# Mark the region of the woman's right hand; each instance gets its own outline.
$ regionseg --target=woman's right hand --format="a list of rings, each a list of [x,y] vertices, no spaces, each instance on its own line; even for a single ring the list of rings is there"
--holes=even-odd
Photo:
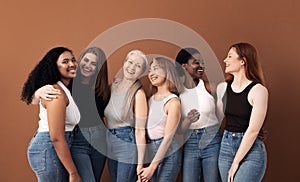
[[[57,95],[61,94],[59,89],[55,89],[52,85],[46,85],[40,88],[35,92],[35,96],[39,98],[41,98],[45,100],[49,100],[48,101],[56,98],[57,96]]]
[[[198,111],[199,110],[194,109],[190,110],[190,112],[188,112],[187,117],[187,118],[189,122],[189,123],[193,123],[199,120],[200,114]]]
[[[71,174],[69,176],[69,182],[82,182],[81,178],[78,173],[79,172]]]

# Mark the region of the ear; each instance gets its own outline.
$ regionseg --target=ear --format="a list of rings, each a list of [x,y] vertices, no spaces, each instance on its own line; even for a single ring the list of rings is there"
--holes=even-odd
[[[242,66],[246,64],[247,61],[245,57],[242,57],[241,62],[241,64]]]
[[[180,66],[182,66],[182,68],[186,70],[187,63],[184,63]]]

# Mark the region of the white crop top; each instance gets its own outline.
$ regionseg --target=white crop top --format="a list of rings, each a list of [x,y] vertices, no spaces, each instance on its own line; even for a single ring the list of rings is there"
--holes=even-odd
[[[215,101],[212,95],[208,93],[208,92],[205,87],[203,80],[200,79],[198,84],[195,88],[189,89],[185,88],[183,93],[180,94],[181,104],[181,110],[182,118],[188,117],[187,116],[188,112],[193,109],[197,109],[200,113],[200,117],[198,121],[195,122],[190,125],[189,129],[197,129],[215,125],[220,124],[217,118],[215,111]]]
[[[57,83],[64,91],[68,98],[69,102],[68,106],[66,108],[65,128],[65,131],[72,131],[76,125],[77,124],[79,123],[80,119],[80,113],[77,106],[74,101],[72,97],[70,92],[61,81],[58,81]],[[40,100],[39,106],[40,104],[40,108],[39,117],[40,118],[39,123],[38,132],[49,132],[48,122],[47,113],[47,109],[45,109],[42,105]]]
[[[164,111],[164,107],[167,102],[171,99],[175,97],[178,98],[175,94],[172,94],[160,101],[156,101],[154,98],[154,95],[150,98],[148,103],[149,111],[147,122],[147,125],[148,135],[150,139],[158,139],[164,137],[164,134],[167,116],[165,112]]]

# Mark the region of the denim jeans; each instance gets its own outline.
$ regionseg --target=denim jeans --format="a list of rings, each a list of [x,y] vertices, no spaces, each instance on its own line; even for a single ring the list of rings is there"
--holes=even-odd
[[[265,145],[261,140],[257,138],[249,151],[240,163],[239,167],[234,177],[234,182],[257,182],[261,181],[264,175],[266,167],[266,162],[267,162]],[[227,181],[228,176],[228,172],[230,168],[237,151],[243,138],[243,133],[230,132],[225,130],[223,135],[220,152],[219,157],[219,168],[222,180],[223,181]]]
[[[105,127],[97,126],[92,126],[94,127],[82,128],[77,127],[74,131],[74,136],[72,144],[71,151],[72,157],[77,169],[79,174],[81,177],[83,182],[99,182],[105,165],[106,159],[106,142],[105,138],[106,134],[106,130]]]
[[[137,163],[137,149],[135,139],[135,132],[134,128],[127,126],[129,127],[125,127],[113,129],[108,129],[107,136],[107,145],[108,163],[108,167],[112,182],[135,182],[137,179],[136,171]]]
[[[216,182],[221,181],[219,172],[218,167],[218,159],[222,136],[219,124],[218,125],[208,127],[199,129],[189,130],[185,135],[186,142],[183,148],[183,167],[182,172],[183,182],[201,182],[203,177],[205,182]]]
[[[164,158],[162,159],[161,160],[150,181],[151,182],[175,182],[181,167],[181,153],[179,145],[176,139],[174,138],[166,153]],[[163,138],[160,139],[148,140],[147,145],[148,149],[147,151],[148,157],[147,161],[151,162],[158,150]]]
[[[67,171],[59,159],[56,152],[54,147],[51,141],[49,132],[36,132],[34,136],[29,144],[27,153],[30,166],[35,173],[37,177],[39,182],[69,182],[69,175]],[[72,140],[73,132],[65,132],[65,136],[66,140],[70,147]]]

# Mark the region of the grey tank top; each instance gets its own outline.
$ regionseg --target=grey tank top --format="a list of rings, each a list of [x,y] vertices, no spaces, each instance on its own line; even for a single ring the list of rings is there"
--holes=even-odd
[[[105,109],[104,114],[107,120],[108,126],[109,129],[119,128],[129,126],[134,126],[134,122],[133,113],[131,109],[131,113],[124,113],[125,108],[125,104],[128,102],[125,98],[127,94],[127,92],[119,93],[116,92],[116,86],[118,86],[114,83],[112,86],[111,95],[109,102],[106,108]]]

